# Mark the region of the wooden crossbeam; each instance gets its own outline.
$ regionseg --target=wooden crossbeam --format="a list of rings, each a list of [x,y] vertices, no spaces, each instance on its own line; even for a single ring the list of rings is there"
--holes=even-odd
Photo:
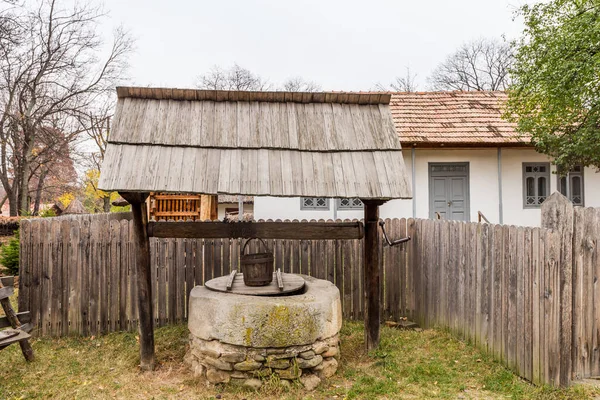
[[[31,321],[31,316],[29,311],[26,311],[22,312],[16,313],[16,317],[18,318],[19,322],[23,324],[27,323]],[[11,322],[8,317],[4,316],[5,317],[0,317],[0,329],[9,327],[13,327],[12,326]]]
[[[256,237],[267,239],[309,240],[328,239],[362,239],[365,233],[362,222],[344,222],[340,223],[328,222],[244,222],[235,223],[215,222],[148,222],[148,237],[171,238],[245,238]]]

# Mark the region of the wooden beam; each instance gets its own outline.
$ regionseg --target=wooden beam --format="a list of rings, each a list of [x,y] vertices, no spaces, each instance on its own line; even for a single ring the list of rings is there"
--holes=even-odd
[[[29,311],[23,311],[25,312],[20,312],[15,314],[21,324],[25,324],[31,321],[31,316]],[[9,327],[13,327],[11,321],[8,317],[4,316],[5,317],[0,317],[0,329]]]
[[[155,363],[154,332],[152,302],[150,252],[149,239],[147,234],[148,218],[146,207],[146,203],[147,193],[132,193],[124,192],[120,195],[131,204],[133,219],[134,241],[134,251],[136,255],[136,276],[138,291],[139,328],[140,346],[140,368],[143,370],[153,370]]]
[[[379,206],[384,203],[383,201],[371,200],[362,200],[364,204],[364,219],[365,223],[364,230],[365,234],[364,249],[364,294],[365,302],[364,311],[365,333],[365,343],[367,351],[375,350],[379,345],[380,331],[380,287],[379,254],[379,236],[378,232],[379,214]]]
[[[257,237],[267,239],[309,240],[330,239],[362,239],[365,233],[362,222],[345,222],[341,223],[325,222],[242,222],[236,223],[214,222],[148,222],[148,233],[149,237],[170,238],[243,238]]]

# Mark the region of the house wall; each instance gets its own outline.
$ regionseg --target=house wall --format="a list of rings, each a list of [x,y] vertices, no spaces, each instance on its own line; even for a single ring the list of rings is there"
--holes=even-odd
[[[223,220],[225,216],[225,210],[228,208],[234,208],[237,210],[238,206],[238,203],[220,203],[218,206],[218,218],[219,220]],[[254,211],[254,204],[246,203],[244,205],[244,213],[253,213]]]
[[[499,223],[498,148],[435,149],[416,149],[415,156],[416,187],[413,194],[416,207],[416,218],[429,218],[429,185],[428,166],[430,162],[469,162],[470,211],[470,221],[477,221],[480,210],[491,223]],[[540,226],[541,209],[527,209],[523,207],[523,189],[522,166],[523,162],[549,162],[548,157],[538,153],[531,148],[502,148],[502,183],[503,223],[509,225]],[[300,210],[300,198],[255,197],[255,219],[332,219],[334,214],[331,200],[329,211]],[[586,168],[584,172],[584,187],[585,205],[589,207],[600,207],[600,173],[596,173],[594,169]],[[380,213],[382,218],[413,217],[413,200],[392,200],[381,206]],[[346,219],[362,218],[362,210],[337,211],[338,218]],[[412,179],[412,157],[410,149],[405,149],[403,154],[409,178]],[[557,190],[557,176],[553,173],[550,177],[551,193]],[[551,165],[551,171],[555,172],[555,167]]]

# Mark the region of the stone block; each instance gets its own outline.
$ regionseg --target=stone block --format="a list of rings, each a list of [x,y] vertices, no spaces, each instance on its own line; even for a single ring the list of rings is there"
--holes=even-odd
[[[304,369],[313,368],[322,363],[323,362],[323,358],[321,355],[317,355],[310,359],[297,359],[297,364],[299,368]]]
[[[330,347],[327,351],[321,354],[324,358],[330,357],[334,357],[338,355],[339,349],[338,351],[338,347]]]
[[[254,360],[258,362],[263,362],[267,359],[263,356],[258,354],[256,354],[251,358]]]
[[[231,378],[229,373],[225,371],[219,370],[213,368],[209,368],[206,373],[206,377],[209,382],[214,384],[221,383],[227,383],[229,382]]]
[[[289,368],[291,364],[289,359],[276,359],[274,360],[268,360],[265,364],[267,367],[275,369],[285,369]]]
[[[322,364],[323,365],[323,369],[322,370],[318,372],[319,376],[321,379],[326,378],[328,378],[334,375],[337,370],[338,366],[338,361],[334,358],[329,358],[331,359],[324,360]]]
[[[300,357],[304,359],[309,359],[313,358],[316,354],[313,350],[309,350],[304,352],[303,352],[299,354]]]
[[[241,362],[234,365],[233,368],[234,369],[238,371],[251,371],[256,370],[262,367],[262,363],[257,362],[253,360],[248,360]]]
[[[276,370],[275,372],[278,374],[281,379],[287,379],[291,380],[298,379],[302,374],[302,370],[295,366],[293,366],[287,369]]]
[[[262,386],[262,382],[261,380],[252,378],[253,379],[248,379],[244,381],[243,386],[249,389],[254,390],[258,390]]]
[[[249,373],[240,371],[234,371],[230,373],[231,378],[240,379],[246,379],[251,378],[251,375]]]
[[[307,391],[312,391],[317,388],[317,386],[321,383],[321,379],[317,376],[313,374],[308,374],[301,376],[299,379],[302,384]]]
[[[228,362],[236,363],[244,361],[246,359],[246,355],[244,353],[240,352],[228,352],[226,353],[222,353],[220,359],[225,361]]]
[[[211,357],[205,357],[203,361],[203,363],[204,363],[217,369],[227,371],[232,371],[233,369],[232,364],[227,362],[220,359],[215,359]]]
[[[329,349],[329,345],[323,342],[318,342],[313,345],[313,351],[317,354],[321,354],[325,352]]]

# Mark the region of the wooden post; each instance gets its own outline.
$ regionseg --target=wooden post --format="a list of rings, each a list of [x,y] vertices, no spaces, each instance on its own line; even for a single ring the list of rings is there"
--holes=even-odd
[[[559,344],[560,352],[560,386],[569,386],[573,370],[572,356],[574,348],[573,343],[573,328],[578,322],[573,320],[573,295],[574,271],[573,248],[574,222],[574,208],[572,203],[564,196],[558,192],[554,192],[542,205],[541,212],[541,227],[554,230],[560,234],[561,242],[559,266],[560,276],[559,310],[560,320]]]
[[[134,243],[134,251],[136,255],[136,277],[138,288],[139,329],[140,345],[140,366],[142,370],[153,370],[155,362],[153,314],[151,283],[150,247],[147,232],[148,216],[146,208],[146,203],[147,193],[132,193],[124,192],[120,195],[127,200],[131,205],[133,217]]]
[[[213,221],[218,219],[218,195],[201,195],[200,221],[204,221],[209,220]]]
[[[379,207],[385,201],[373,200],[363,200],[364,206],[364,224],[365,228],[364,249],[364,312],[365,334],[365,343],[367,351],[373,350],[377,348],[379,344],[380,326],[380,296],[379,239],[378,229],[379,215]]]

